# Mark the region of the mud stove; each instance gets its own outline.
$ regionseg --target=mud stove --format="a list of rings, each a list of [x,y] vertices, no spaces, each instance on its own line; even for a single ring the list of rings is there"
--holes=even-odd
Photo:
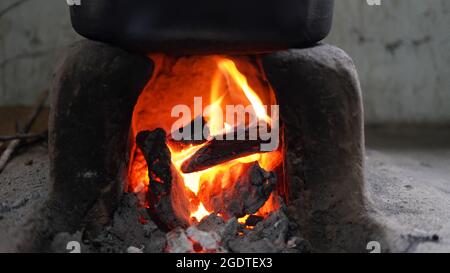
[[[65,242],[73,240],[82,241],[84,251],[107,252],[143,251],[149,252],[261,252],[363,251],[370,235],[376,233],[377,225],[371,222],[365,207],[363,176],[363,114],[360,85],[352,60],[339,48],[319,43],[331,28],[333,0],[286,0],[263,3],[255,0],[235,1],[150,1],[98,0],[71,7],[72,24],[77,32],[88,38],[69,47],[56,69],[52,90],[50,124],[51,193],[49,199],[30,221],[19,248],[23,251],[65,251]],[[239,111],[244,109],[246,115],[240,118]],[[260,149],[265,144],[271,149]]]

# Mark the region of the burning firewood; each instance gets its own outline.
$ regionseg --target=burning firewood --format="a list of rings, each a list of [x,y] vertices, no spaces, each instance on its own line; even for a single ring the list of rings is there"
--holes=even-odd
[[[168,230],[178,227],[186,227],[189,225],[190,211],[190,204],[187,198],[188,194],[184,186],[183,181],[172,164],[170,151],[166,143],[166,132],[160,128],[153,131],[144,131],[139,133],[136,138],[136,143],[143,153],[148,165],[149,186],[148,193],[149,206],[148,211],[150,215],[155,222],[161,229]]]
[[[171,147],[178,149],[176,150],[181,150],[191,145],[197,145],[202,144],[206,142],[209,135],[209,129],[206,125],[206,121],[203,116],[199,116],[190,122],[191,123],[182,128],[177,129],[177,133],[182,134],[186,133],[188,131],[189,136],[188,139],[175,140],[173,136],[175,132],[173,132],[168,136],[167,141]],[[196,132],[196,123],[201,127],[200,131]],[[206,134],[203,132],[206,131]]]
[[[181,169],[183,173],[192,173],[202,171],[212,167],[229,161],[261,152],[261,144],[265,142],[260,139],[251,140],[250,135],[252,131],[258,132],[258,128],[247,128],[244,130],[239,130],[235,129],[234,131],[208,141],[206,145],[200,149],[191,157],[182,164]]]
[[[222,214],[225,218],[242,217],[248,214],[254,214],[264,205],[270,196],[274,189],[277,181],[276,176],[273,172],[267,172],[259,166],[257,162],[247,164],[237,165],[216,175],[215,180],[206,182],[201,185],[198,195],[207,210]],[[234,173],[238,174],[238,177],[227,181],[224,186],[223,179]]]

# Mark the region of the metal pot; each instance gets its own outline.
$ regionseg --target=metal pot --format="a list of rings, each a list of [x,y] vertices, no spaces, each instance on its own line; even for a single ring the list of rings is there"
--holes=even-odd
[[[73,28],[80,34],[88,38],[109,43],[145,53],[160,52],[184,54],[215,53],[250,53],[269,51],[287,48],[308,46],[318,42],[327,36],[331,28],[334,0],[182,0],[80,0],[80,5],[75,4],[70,7]]]

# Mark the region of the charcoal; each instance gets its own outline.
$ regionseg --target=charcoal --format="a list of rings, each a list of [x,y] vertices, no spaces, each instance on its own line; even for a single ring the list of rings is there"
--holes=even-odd
[[[238,221],[237,218],[233,218],[225,222],[223,218],[215,214],[211,214],[203,219],[197,226],[198,229],[203,231],[210,232],[212,231],[217,233],[222,239],[222,242],[225,242],[236,237],[241,226]]]
[[[204,218],[197,226],[198,229],[204,231],[208,232],[211,231],[215,231],[219,233],[220,230],[224,228],[225,222],[223,218],[215,214],[210,214],[210,215]]]
[[[248,217],[245,223],[245,225],[250,226],[255,226],[260,222],[264,220],[264,218],[260,216],[252,215]]]
[[[167,236],[168,244],[167,251],[180,253],[201,252],[218,252],[223,253],[227,252],[238,253],[307,253],[311,252],[311,247],[308,241],[299,236],[288,237],[290,222],[283,210],[277,210],[265,218],[255,216],[258,222],[253,229],[245,229],[235,217],[226,222],[219,216],[213,214],[205,218],[198,224],[190,227],[186,230],[180,229],[171,232]]]
[[[157,230],[153,232],[149,238],[148,243],[146,243],[145,253],[159,253],[163,252],[166,245],[166,234],[159,230]]]
[[[259,139],[251,140],[249,136],[251,129],[247,129],[243,132],[237,129],[230,133],[221,136],[220,138],[216,137],[210,140],[191,157],[182,164],[181,169],[183,173],[192,173],[202,171],[217,165],[236,159],[257,153],[261,153],[261,145],[265,142]],[[244,140],[240,140],[239,136],[243,136]],[[228,136],[232,133],[232,137]]]
[[[219,185],[223,175],[227,175],[227,172],[234,173],[233,168],[240,168],[243,166],[234,166],[231,170],[227,170],[216,176],[217,182],[209,183],[203,183],[200,187],[198,195],[203,202],[207,210],[222,214],[227,219],[235,217],[240,218],[248,214],[255,214],[266,202],[275,188],[276,182],[276,175],[272,172],[267,172],[261,168],[257,162],[244,164],[243,170],[235,180],[233,185],[229,186],[224,189],[217,189],[215,185]]]
[[[251,239],[255,239],[266,238],[275,243],[276,244],[283,244],[286,242],[289,229],[289,219],[282,210],[278,210],[273,212],[265,219],[257,224],[254,229],[249,236]]]
[[[232,239],[227,242],[227,246],[232,252],[241,253],[275,253],[288,252],[297,253],[303,251],[307,252],[307,247],[306,242],[296,241],[291,242],[290,248],[286,243],[288,234],[289,220],[282,210],[277,210],[269,215],[268,217],[261,221],[251,230],[246,230],[243,234]],[[298,242],[298,245],[294,244]]]
[[[142,227],[145,233],[145,237],[149,238],[153,233],[159,230],[155,223],[152,221],[150,221],[142,225]]]
[[[166,132],[162,129],[157,129],[153,131],[144,131],[139,133],[136,138],[136,142],[143,154],[148,165],[149,181],[148,201],[150,205],[148,209],[149,215],[159,227],[164,230],[170,230],[176,227],[186,227],[189,225],[190,211],[190,204],[187,198],[188,194],[185,189],[182,179],[178,174],[171,161],[171,155],[166,143]]]
[[[237,253],[278,253],[282,252],[282,248],[276,246],[269,240],[265,238],[253,241],[246,237],[240,237],[233,240],[229,241],[227,245],[232,252]]]
[[[138,246],[142,249],[142,243],[144,247],[143,252],[150,253],[162,252],[166,244],[165,239],[165,234],[159,230],[153,221],[147,218],[148,216],[145,209],[139,209],[139,202],[135,194],[129,193],[125,193],[114,215],[111,225],[104,230],[98,237],[94,239],[92,252],[109,253],[125,252],[129,246]],[[144,218],[146,224],[142,224],[140,220]]]
[[[238,233],[241,226],[238,221],[237,218],[233,218],[229,220],[228,220],[223,228],[220,235],[222,236],[222,241],[225,242],[232,239],[236,237]]]
[[[209,129],[206,124],[206,120],[202,116],[198,116],[189,124],[184,127],[177,130],[182,135],[185,131],[189,131],[189,139],[175,140],[173,137],[174,131],[167,137],[167,142],[174,148],[178,150],[182,150],[187,147],[191,145],[197,145],[202,144],[206,142],[209,135]],[[201,121],[201,128],[202,128],[201,132],[195,132],[195,124]],[[203,132],[206,131],[206,134]]]
[[[144,233],[142,229],[142,226],[139,222],[140,214],[138,210],[138,201],[135,195],[130,193],[125,193],[119,205],[119,206],[114,215],[111,222],[111,227],[108,231],[103,237],[107,238],[109,234],[113,234],[114,237],[126,242],[130,245],[139,242],[133,242],[134,238],[144,238]]]

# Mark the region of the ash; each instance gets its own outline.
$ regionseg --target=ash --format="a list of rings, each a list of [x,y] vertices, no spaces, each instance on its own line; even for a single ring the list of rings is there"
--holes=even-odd
[[[81,242],[81,252],[86,253],[159,253],[163,252],[176,253],[301,253],[310,252],[310,244],[300,236],[298,226],[290,220],[286,215],[284,207],[274,212],[264,219],[259,217],[249,217],[246,224],[240,224],[236,218],[225,221],[222,217],[212,214],[205,218],[200,222],[185,229],[177,228],[167,233],[160,230],[149,217],[145,209],[140,209],[135,194],[125,194],[109,226],[105,228],[93,239],[84,239],[82,230],[74,234],[62,233],[58,234],[53,241],[52,252],[70,252],[67,248],[67,243],[71,241]]]
[[[299,253],[311,252],[309,243],[298,235],[298,229],[297,225],[291,222],[286,215],[284,210],[280,209],[259,222],[252,227],[239,223],[236,218],[225,221],[219,216],[213,214],[207,217],[197,225],[194,225],[185,230],[179,228],[172,231],[167,234],[167,246],[165,250],[172,253],[193,253],[197,252],[216,253]]]

